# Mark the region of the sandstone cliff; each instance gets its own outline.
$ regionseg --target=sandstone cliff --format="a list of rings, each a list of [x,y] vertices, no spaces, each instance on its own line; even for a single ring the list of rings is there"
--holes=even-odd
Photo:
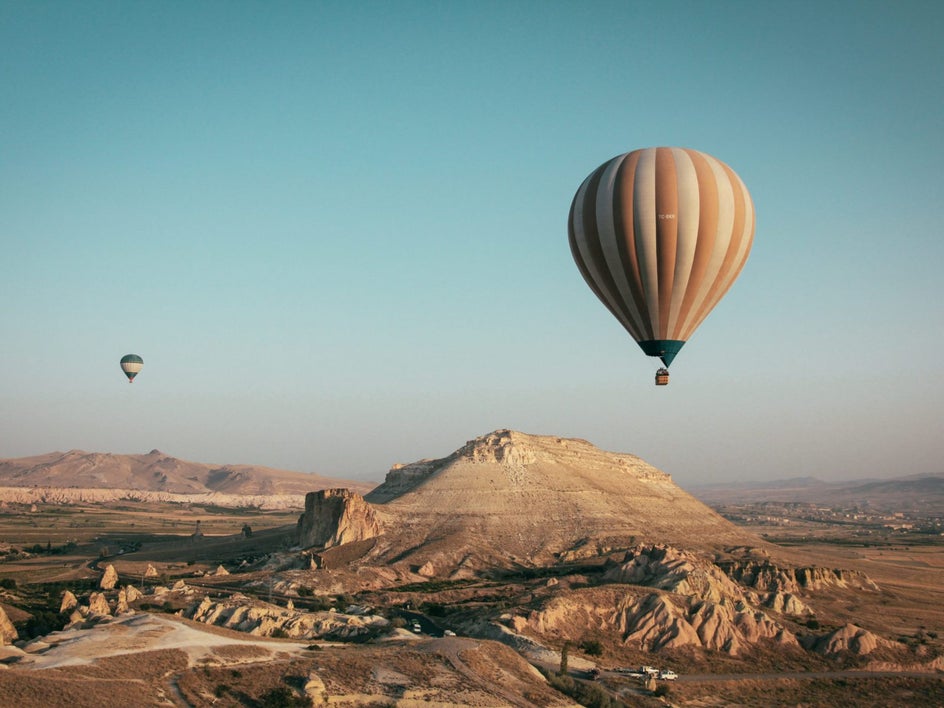
[[[330,489],[309,493],[305,498],[305,511],[298,521],[297,530],[299,544],[303,547],[318,547],[327,548],[377,537],[381,532],[382,526],[374,511],[361,496],[347,489]]]

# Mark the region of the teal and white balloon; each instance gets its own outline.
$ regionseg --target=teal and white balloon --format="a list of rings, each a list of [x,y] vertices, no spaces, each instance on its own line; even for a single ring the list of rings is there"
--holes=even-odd
[[[143,360],[140,356],[133,354],[127,354],[120,361],[120,365],[122,370],[127,377],[130,383],[132,383],[136,375],[140,372],[143,367]]]

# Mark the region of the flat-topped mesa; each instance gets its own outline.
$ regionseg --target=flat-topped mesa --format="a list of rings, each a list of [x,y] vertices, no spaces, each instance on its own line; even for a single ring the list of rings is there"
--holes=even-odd
[[[306,495],[305,510],[297,524],[298,541],[302,547],[318,546],[328,548],[352,542],[374,538],[382,533],[382,525],[371,506],[358,494],[348,489],[336,488],[312,492]]]

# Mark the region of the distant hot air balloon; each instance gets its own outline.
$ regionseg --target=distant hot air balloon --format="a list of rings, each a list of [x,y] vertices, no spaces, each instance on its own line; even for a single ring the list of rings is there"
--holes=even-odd
[[[755,222],[754,206],[745,185],[731,168],[705,153],[683,148],[661,147],[637,150],[615,157],[599,167],[585,179],[574,197],[569,218],[569,239],[573,258],[590,288],[649,356],[659,357],[667,368],[691,335],[731,286],[746,262],[753,241]],[[668,384],[668,371],[664,368],[657,373],[656,385]]]
[[[143,366],[143,360],[140,356],[133,354],[127,354],[120,361],[121,368],[129,380],[129,383],[133,383],[135,376],[139,373]]]

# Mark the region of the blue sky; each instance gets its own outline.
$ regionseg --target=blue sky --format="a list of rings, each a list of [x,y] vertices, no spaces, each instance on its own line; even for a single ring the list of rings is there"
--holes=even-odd
[[[601,448],[638,454],[685,484],[809,475],[832,480],[942,471],[944,454],[942,337],[944,166],[944,5],[934,2],[11,2],[0,3],[0,458],[71,449],[139,453],[155,448],[193,461],[261,464],[350,478],[381,480],[391,464],[447,454],[474,437],[501,428],[587,439]],[[586,287],[570,256],[565,225],[570,202],[583,177],[615,154],[655,145],[691,146],[733,166],[751,191],[758,216],[754,250],[738,282],[673,362],[671,386],[652,386],[656,360],[647,358]],[[132,351],[146,362],[134,386],[126,384],[117,360]]]

